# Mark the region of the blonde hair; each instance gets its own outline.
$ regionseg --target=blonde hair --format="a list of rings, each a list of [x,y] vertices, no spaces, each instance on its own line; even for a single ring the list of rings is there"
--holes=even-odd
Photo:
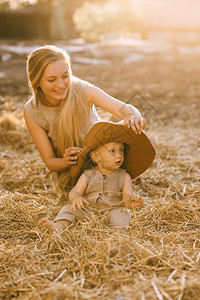
[[[58,135],[57,139],[58,149],[54,149],[58,157],[63,157],[66,148],[73,147],[81,147],[83,141],[82,128],[84,127],[85,121],[89,118],[90,108],[89,104],[85,96],[85,82],[73,76],[71,71],[70,58],[66,51],[55,46],[48,45],[38,48],[29,54],[27,62],[27,70],[30,88],[35,100],[35,106],[37,107],[40,100],[40,96],[42,92],[39,87],[39,83],[47,66],[51,63],[60,60],[64,60],[68,67],[70,78],[70,83],[68,92],[66,97],[61,104],[61,109],[57,121],[58,131]],[[58,172],[53,176],[55,185],[59,190],[64,191],[69,183],[70,176],[69,175],[69,168],[65,172]]]

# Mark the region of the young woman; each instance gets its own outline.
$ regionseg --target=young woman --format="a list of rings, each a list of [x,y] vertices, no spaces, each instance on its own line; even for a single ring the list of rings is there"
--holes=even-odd
[[[69,55],[63,50],[50,44],[36,49],[29,54],[27,62],[27,70],[29,83],[32,93],[32,98],[25,104],[24,111],[24,116],[27,127],[30,134],[45,164],[49,170],[57,174],[56,186],[60,188],[60,190],[64,191],[70,179],[69,170],[72,165],[76,164],[77,155],[81,150],[83,140],[86,134],[92,125],[100,121],[100,119],[96,111],[95,106],[99,106],[122,119],[121,123],[131,128],[135,134],[140,134],[145,127],[145,122],[140,113],[134,106],[124,103],[110,96],[95,86],[72,75]]]

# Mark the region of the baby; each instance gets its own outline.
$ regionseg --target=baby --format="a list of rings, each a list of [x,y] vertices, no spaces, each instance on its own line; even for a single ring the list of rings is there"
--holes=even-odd
[[[130,216],[129,209],[132,209],[143,204],[143,198],[134,194],[133,190],[131,177],[134,178],[134,172],[141,173],[150,165],[155,155],[154,149],[144,133],[141,137],[137,136],[136,140],[133,142],[134,137],[128,128],[124,129],[124,125],[117,125],[108,122],[108,127],[105,121],[100,124],[95,124],[87,136],[79,160],[79,166],[73,167],[72,172],[72,177],[76,177],[80,173],[81,167],[83,168],[85,162],[87,162],[89,153],[94,166],[84,171],[73,188],[69,193],[69,198],[70,204],[63,207],[53,221],[46,218],[40,220],[39,225],[54,230],[59,229],[63,230],[76,220],[76,218],[83,218],[90,215],[93,210],[97,210],[105,215],[110,226],[125,227],[129,227],[130,223]],[[142,163],[139,160],[137,155],[141,155]],[[112,140],[104,144],[102,143],[109,140]],[[137,171],[134,171],[134,164]],[[126,157],[125,166],[123,165]],[[111,136],[107,136],[109,132]]]

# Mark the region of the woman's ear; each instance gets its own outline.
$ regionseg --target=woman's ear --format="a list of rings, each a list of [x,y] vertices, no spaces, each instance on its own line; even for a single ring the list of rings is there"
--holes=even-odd
[[[90,154],[92,160],[96,165],[99,161],[99,157],[98,153],[94,150],[95,151],[91,151]]]

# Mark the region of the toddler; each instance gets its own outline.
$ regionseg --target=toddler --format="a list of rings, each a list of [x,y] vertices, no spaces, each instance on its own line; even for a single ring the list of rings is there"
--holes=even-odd
[[[99,122],[93,126],[87,135],[84,142],[82,151],[79,157],[77,166],[71,167],[71,177],[75,180],[85,166],[89,159],[88,154],[89,154],[94,166],[85,170],[69,193],[69,198],[70,204],[63,207],[53,221],[46,218],[40,220],[39,225],[54,230],[59,229],[63,230],[78,218],[83,218],[89,215],[93,210],[97,210],[102,213],[106,214],[109,225],[116,226],[129,227],[130,221],[130,216],[129,209],[142,205],[144,199],[133,192],[131,177],[134,178],[146,170],[154,159],[155,151],[153,147],[145,134],[135,135],[131,130],[124,126],[108,122]]]

